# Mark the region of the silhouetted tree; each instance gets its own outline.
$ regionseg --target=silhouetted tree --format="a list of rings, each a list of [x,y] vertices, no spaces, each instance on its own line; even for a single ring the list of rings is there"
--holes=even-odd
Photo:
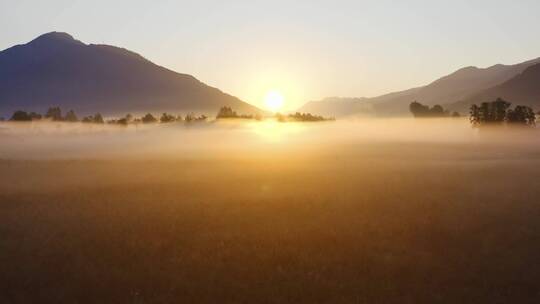
[[[221,108],[216,116],[217,119],[232,118],[237,118],[239,117],[237,113],[234,111],[233,111],[231,107],[230,107],[225,106]]]
[[[481,110],[480,111],[480,107],[475,104],[472,104],[470,108],[470,117],[469,119],[471,123],[473,126],[477,126],[481,125],[483,120],[484,120],[484,116]]]
[[[430,110],[429,112],[429,107],[422,104],[416,101],[415,101],[410,104],[409,108],[414,117],[428,117]]]
[[[190,113],[186,115],[184,120],[186,123],[197,122],[201,122],[206,121],[208,117],[206,115],[202,115],[197,117],[194,113]]]
[[[146,115],[141,118],[143,119],[141,119],[143,123],[153,123],[157,122],[157,119],[151,114],[150,113],[146,114]]]
[[[85,123],[90,123],[103,124],[104,122],[104,120],[101,114],[97,113],[93,116],[87,116],[82,119],[82,122]]]
[[[216,119],[252,119],[261,120],[262,118],[259,114],[253,115],[243,114],[239,114],[230,107],[225,106],[221,108],[216,116]]]
[[[165,113],[163,113],[160,119],[160,122],[163,123],[168,123],[176,121],[176,117],[173,115]]]
[[[507,111],[511,104],[511,103],[504,100],[500,98],[497,99],[497,100],[491,103],[490,104],[490,111],[488,112],[492,121],[497,122],[503,121],[506,119]]]
[[[68,122],[78,122],[78,118],[73,110],[71,110],[67,112],[64,120]]]
[[[326,118],[322,116],[314,115],[310,113],[305,113],[295,112],[297,113],[286,115],[286,116],[279,113],[276,113],[275,118],[276,116],[277,121],[282,122],[292,121],[303,122],[312,122],[325,121],[329,121],[336,120],[333,118]]]
[[[63,120],[62,116],[62,112],[60,108],[58,107],[53,107],[49,108],[45,115],[45,117],[53,120],[54,121],[61,121]]]
[[[511,103],[499,98],[492,102],[483,102],[479,107],[475,104],[472,105],[470,111],[470,121],[475,126],[489,125],[506,123],[511,124],[520,124],[530,126],[535,126],[536,116],[534,112],[530,107],[517,105],[514,109],[510,109]]]
[[[433,117],[445,117],[449,116],[449,114],[442,106],[438,105],[434,105],[430,110],[430,116]]]
[[[104,120],[101,114],[100,113],[96,113],[93,117],[93,122],[99,124],[103,124],[104,122]]]
[[[39,114],[35,112],[32,112],[28,113],[24,111],[17,111],[15,112],[14,112],[10,120],[15,121],[29,121],[38,120],[42,118],[43,117]]]
[[[508,109],[506,119],[508,123],[516,124],[520,124],[524,125],[533,126],[535,125],[536,117],[535,113],[534,112],[530,107],[524,106],[516,106],[515,109]]]
[[[462,116],[459,114],[461,113],[457,112],[454,111],[451,116],[454,118],[458,118]]]
[[[492,102],[484,102],[479,106],[473,104],[470,109],[470,120],[473,125],[478,126],[488,124],[501,124],[506,121],[507,110],[510,106],[512,104],[498,97],[498,99]]]
[[[490,102],[483,102],[479,107],[475,105],[471,105],[471,121],[474,125],[491,124],[499,124],[503,123],[506,119],[506,111],[510,106],[509,102],[498,97],[497,100]]]
[[[431,108],[416,101],[415,101],[410,104],[409,108],[414,117],[418,118],[433,117],[448,117],[450,116],[449,112],[439,105],[435,105]]]
[[[117,124],[121,125],[126,126],[132,122],[133,122],[133,115],[129,114],[128,113],[125,117],[108,121],[108,123],[113,124]],[[96,117],[103,119],[101,116],[102,115],[98,113],[97,115],[96,113]]]
[[[19,110],[14,112],[10,120],[13,121],[30,121],[32,120],[30,115],[27,112]]]
[[[195,120],[195,117],[193,113],[188,113],[185,117],[185,119],[184,119],[186,123],[189,123]]]

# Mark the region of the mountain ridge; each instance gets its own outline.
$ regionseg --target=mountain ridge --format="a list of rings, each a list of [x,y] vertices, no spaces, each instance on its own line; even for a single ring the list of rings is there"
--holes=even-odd
[[[86,44],[63,32],[50,32],[42,35],[25,44],[16,45],[0,52],[0,113],[6,115],[15,110],[42,111],[51,106],[59,106],[66,109],[72,109],[82,114],[91,114],[97,112],[112,115],[117,114],[151,112],[192,112],[214,114],[223,106],[229,106],[240,112],[248,114],[262,113],[262,110],[216,88],[208,86],[191,75],[179,73],[153,63],[139,54],[126,49],[104,44]]]
[[[498,98],[502,98],[514,104],[524,105],[538,109],[540,106],[540,62],[529,67],[522,72],[510,79],[498,85],[480,92],[462,101],[447,106],[451,109],[458,110],[468,109],[471,104],[492,101]]]
[[[479,93],[501,84],[512,79],[521,73],[529,67],[540,63],[540,58],[530,60],[512,65],[497,64],[484,68],[480,68],[472,66],[465,67],[457,70],[452,73],[439,78],[424,86],[391,93],[375,97],[367,98],[363,98],[361,102],[365,103],[364,107],[370,106],[373,110],[372,115],[379,116],[396,116],[409,115],[408,107],[411,102],[415,101],[432,106],[436,104],[448,105],[453,109],[464,111],[464,107],[452,107],[451,104],[458,104]],[[332,105],[327,105],[323,106],[319,104],[317,108],[313,106],[315,102],[309,102],[299,109],[302,111],[315,110],[314,114],[325,115],[332,115]],[[333,112],[346,113],[346,116],[353,116],[358,114],[355,109],[359,106],[352,103],[350,107],[347,111],[341,107]],[[316,110],[324,108],[322,112],[317,114]],[[363,112],[359,115],[364,115],[367,113]]]

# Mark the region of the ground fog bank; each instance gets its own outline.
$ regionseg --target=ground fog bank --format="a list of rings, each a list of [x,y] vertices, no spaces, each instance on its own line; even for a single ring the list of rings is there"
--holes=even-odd
[[[472,130],[465,119],[438,121],[384,120],[311,124],[249,124],[223,123],[195,126],[157,126],[132,129],[2,125],[0,161],[0,299],[2,303],[462,303],[530,303],[539,302],[540,265],[537,261],[540,248],[540,151],[537,130]]]

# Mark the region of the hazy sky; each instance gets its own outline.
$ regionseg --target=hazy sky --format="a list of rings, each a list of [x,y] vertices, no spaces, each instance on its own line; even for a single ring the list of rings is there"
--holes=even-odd
[[[159,64],[180,72],[192,74],[202,81],[260,106],[266,92],[273,89],[281,90],[287,99],[288,109],[294,109],[305,101],[330,96],[371,96],[425,84],[460,67],[472,65],[484,67],[497,63],[513,63],[540,57],[540,0],[506,1],[466,1],[462,0],[444,1],[427,0],[391,1],[339,1],[293,0],[283,1],[232,0],[210,1],[105,1],[50,0],[46,1],[0,0],[0,49],[27,42],[40,34],[51,31],[64,31],[87,43],[104,43],[128,48]]]

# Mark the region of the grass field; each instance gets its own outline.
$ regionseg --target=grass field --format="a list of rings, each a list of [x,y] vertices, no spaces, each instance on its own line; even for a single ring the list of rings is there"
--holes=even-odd
[[[145,149],[147,157],[129,154],[132,146],[154,138],[152,131],[138,139],[115,141],[111,135],[81,135],[89,138],[64,140],[34,131],[4,132],[0,164],[0,303],[534,303],[540,301],[540,145],[537,130],[525,135],[526,140],[515,134],[507,134],[500,140],[478,140],[464,121],[457,122],[463,135],[445,134],[446,129],[432,130],[412,139],[411,130],[387,132],[377,139],[348,134],[336,127],[312,127],[333,128],[339,136],[302,131],[286,137],[302,144],[290,149],[277,134],[264,141],[253,141],[220,133],[211,146],[195,141],[197,130],[163,135],[168,151]],[[76,145],[86,141],[111,142],[108,158],[99,148],[93,153],[79,153]],[[170,138],[179,138],[182,147],[197,145],[202,149],[181,149],[170,144]],[[242,145],[242,150],[224,146],[223,142]],[[125,146],[129,157],[122,157],[120,146]],[[52,142],[54,148],[36,139]],[[158,150],[158,139],[151,144]]]

